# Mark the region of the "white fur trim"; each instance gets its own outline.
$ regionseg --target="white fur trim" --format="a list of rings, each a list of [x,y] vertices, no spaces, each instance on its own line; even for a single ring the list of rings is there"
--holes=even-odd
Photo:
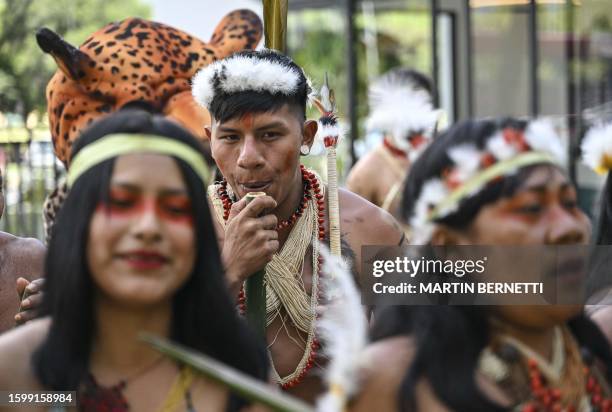
[[[222,73],[223,78],[218,85],[227,94],[246,91],[267,92],[274,94],[292,95],[296,91],[300,76],[296,69],[264,59],[241,56],[232,56],[225,59],[217,61],[201,69],[192,79],[192,93],[194,98],[199,104],[208,109],[214,98],[216,90],[213,84],[213,79]]]
[[[605,170],[604,159],[607,157],[612,158],[612,123],[593,126],[586,135],[581,145],[583,162],[588,166],[594,170],[601,173],[607,171]]]

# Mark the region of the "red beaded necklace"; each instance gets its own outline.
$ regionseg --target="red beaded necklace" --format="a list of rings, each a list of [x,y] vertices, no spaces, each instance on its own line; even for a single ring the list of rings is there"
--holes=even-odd
[[[302,165],[300,165],[304,189],[302,198],[298,207],[289,219],[280,222],[277,226],[277,230],[279,230],[291,227],[303,213],[306,208],[308,201],[312,200],[316,201],[317,209],[318,239],[323,242],[325,238],[325,205],[324,196],[321,192],[320,184],[315,174],[309,171]],[[280,385],[284,389],[293,388],[301,382],[314,365],[316,357],[317,351],[320,347],[320,343],[313,331],[312,340],[310,346],[311,351],[304,367],[300,372],[297,377]],[[218,187],[217,192],[223,204],[224,212],[223,218],[225,222],[229,218],[230,210],[233,202],[227,191],[227,182],[224,180]],[[243,285],[239,293],[238,299],[239,311],[243,316],[246,312],[246,294]],[[322,257],[318,256],[317,267],[317,272],[321,277]],[[321,299],[322,293],[319,286],[317,300]]]
[[[577,412],[577,406],[573,405],[568,405],[564,410],[561,401],[561,391],[557,388],[553,388],[547,387],[535,360],[529,359],[527,363],[530,380],[530,388],[533,394],[534,400],[523,407],[521,412],[557,412],[559,411],[572,412]],[[605,398],[602,394],[602,388],[593,375],[589,367],[585,366],[583,370],[586,381],[586,391],[589,397],[590,402],[595,411],[604,412],[612,412],[612,398]]]
[[[304,194],[297,208],[289,218],[278,223],[276,229],[276,231],[292,227],[299,217],[301,217],[306,207],[307,201],[311,199],[312,196],[309,191],[312,186],[316,185],[316,193],[320,193],[319,186],[315,179],[310,179],[305,177],[303,166],[302,166],[302,171],[304,190]],[[227,182],[225,179],[219,183],[217,191],[220,198],[223,204],[224,209],[224,213],[223,217],[226,222],[229,217],[230,210],[233,202],[227,191]]]
[[[407,158],[408,156],[406,152],[400,149],[395,146],[390,142],[389,142],[387,138],[383,138],[383,144],[393,155],[404,158]]]

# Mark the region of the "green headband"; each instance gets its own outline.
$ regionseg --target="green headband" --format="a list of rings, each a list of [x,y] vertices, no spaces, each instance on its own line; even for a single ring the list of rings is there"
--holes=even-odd
[[[70,188],[78,178],[89,169],[104,161],[121,155],[139,153],[150,153],[174,156],[186,162],[202,180],[206,187],[210,181],[210,171],[201,153],[186,144],[170,138],[157,135],[137,134],[122,133],[120,134],[110,134],[84,147],[71,162],[68,173],[68,184]]]
[[[559,164],[559,160],[550,153],[530,151],[503,161],[498,162],[482,171],[471,178],[451,193],[431,211],[428,221],[432,221],[443,216],[445,210],[457,204],[465,198],[478,191],[482,186],[498,177],[502,176],[521,168],[531,165],[542,163],[546,163]]]

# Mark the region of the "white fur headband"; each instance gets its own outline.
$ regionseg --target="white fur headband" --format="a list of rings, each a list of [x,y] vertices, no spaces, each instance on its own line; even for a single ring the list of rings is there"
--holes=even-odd
[[[222,92],[229,94],[246,91],[267,92],[274,94],[283,94],[289,96],[297,91],[301,73],[296,69],[287,65],[256,56],[232,56],[225,59],[217,61],[201,69],[192,79],[192,93],[194,98],[199,104],[208,109],[217,93]]]

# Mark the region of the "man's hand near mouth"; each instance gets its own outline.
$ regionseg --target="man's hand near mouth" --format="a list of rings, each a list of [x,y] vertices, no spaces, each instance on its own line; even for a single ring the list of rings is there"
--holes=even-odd
[[[244,280],[254,273],[262,269],[272,258],[273,254],[279,250],[278,234],[276,230],[277,222],[277,217],[269,212],[277,206],[275,199],[267,195],[255,198],[248,204],[244,198],[232,205],[225,232],[223,244],[222,256],[230,289],[236,297]]]

